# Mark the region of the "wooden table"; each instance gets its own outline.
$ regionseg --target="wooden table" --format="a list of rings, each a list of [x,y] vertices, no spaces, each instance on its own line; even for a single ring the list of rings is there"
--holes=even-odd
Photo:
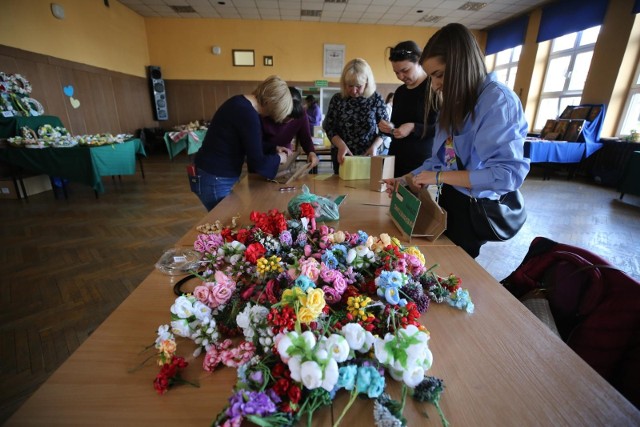
[[[339,209],[340,220],[327,223],[331,227],[342,230],[351,231],[363,230],[369,234],[386,233],[397,236],[403,244],[420,245],[455,245],[445,235],[432,242],[424,238],[405,239],[395,226],[389,214],[390,199],[387,194],[369,190],[369,180],[343,181],[336,175],[308,175],[290,185],[296,187],[292,191],[279,191],[287,185],[267,181],[257,175],[251,175],[237,183],[232,193],[224,199],[208,214],[203,218],[202,223],[213,223],[219,219],[223,225],[231,224],[231,217],[241,214],[239,224],[248,224],[250,211],[266,211],[276,209],[286,212],[289,201],[302,191],[302,186],[306,185],[311,193],[333,199],[346,193],[347,197]],[[178,246],[191,246],[198,234],[195,228],[178,241]]]
[[[476,313],[469,314],[445,305],[433,304],[421,319],[431,333],[430,347],[434,355],[433,367],[428,373],[444,379],[446,387],[440,404],[452,426],[537,425],[640,425],[640,412],[634,407],[552,333],[460,248],[452,245],[434,245],[429,243],[421,247],[429,264],[438,262],[441,275],[453,272],[462,279],[463,286],[469,289],[476,306]],[[153,271],[137,288],[17,412],[5,425],[72,425],[207,426],[225,405],[236,379],[236,371],[226,367],[210,375],[201,369],[202,357],[196,360],[189,356],[193,344],[182,341],[178,349],[191,363],[183,377],[200,382],[200,388],[185,386],[175,387],[163,396],[158,396],[151,385],[159,369],[151,361],[139,370],[128,372],[154,352],[140,353],[143,348],[153,343],[157,327],[170,321],[169,307],[174,301],[172,287],[177,279]],[[271,199],[276,207],[289,197],[276,190],[268,193],[263,181],[245,178],[234,190],[232,194],[201,221],[241,212],[243,225],[251,209],[260,209]],[[397,233],[391,222],[384,222],[384,213],[368,213],[339,221],[341,230],[355,225],[371,234],[382,232]],[[440,422],[432,405],[414,403],[410,398],[404,412],[410,426],[426,425],[439,426]],[[358,400],[342,425],[372,426],[371,400]],[[341,395],[330,408],[317,411],[314,425],[331,425],[331,411],[336,419],[347,396]],[[340,212],[361,211],[358,201],[383,200],[384,196],[356,188],[347,199],[353,206]],[[328,190],[332,182],[314,183],[316,190]],[[398,384],[389,379],[388,388],[397,398]],[[336,193],[340,193],[348,184],[337,182]],[[189,232],[180,242],[188,243],[193,233]],[[419,414],[427,409],[429,420]]]

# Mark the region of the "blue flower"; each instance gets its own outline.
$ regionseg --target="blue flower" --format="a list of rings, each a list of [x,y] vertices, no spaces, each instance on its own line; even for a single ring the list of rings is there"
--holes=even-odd
[[[374,367],[370,366],[362,366],[358,368],[356,385],[358,393],[367,393],[370,386],[375,377],[379,376],[378,371]]]
[[[384,296],[387,302],[392,305],[397,305],[400,301],[400,295],[398,289],[393,287],[387,287],[384,291]]]
[[[371,375],[371,379],[370,384],[367,390],[367,394],[369,398],[378,398],[383,392],[385,388],[385,379],[376,369],[372,368],[373,370]]]
[[[448,304],[459,309],[464,309],[470,314],[474,312],[475,306],[471,300],[470,295],[467,289],[463,289],[459,288],[456,292],[447,296],[446,301]]]
[[[365,243],[369,237],[367,233],[361,230],[358,230],[357,235],[358,235],[357,244],[360,245]]]
[[[327,251],[322,255],[321,259],[323,263],[330,269],[337,269],[338,265],[338,261],[332,251]]]
[[[344,260],[346,259],[348,250],[347,249],[343,244],[334,244],[331,249],[334,255],[337,255],[338,258]]]
[[[310,288],[314,288],[316,287],[314,282],[307,276],[303,274],[302,275],[301,275],[295,280],[294,285],[301,288],[303,292],[305,292]]]
[[[336,385],[336,389],[343,388],[350,391],[354,388],[356,378],[357,370],[357,365],[347,365],[339,368],[339,377]]]

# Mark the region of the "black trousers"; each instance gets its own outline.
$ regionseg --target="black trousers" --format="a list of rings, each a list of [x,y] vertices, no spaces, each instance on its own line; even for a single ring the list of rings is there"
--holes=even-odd
[[[475,259],[479,254],[481,246],[487,242],[479,239],[472,226],[470,219],[470,197],[458,191],[450,185],[444,184],[442,190],[439,201],[439,205],[447,211],[447,229],[444,234],[451,239],[453,243],[459,246],[473,258]]]

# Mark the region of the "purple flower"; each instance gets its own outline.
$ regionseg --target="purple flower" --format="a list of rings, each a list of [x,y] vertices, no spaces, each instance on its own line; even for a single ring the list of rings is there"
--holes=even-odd
[[[287,246],[291,246],[292,244],[292,236],[290,232],[291,231],[285,230],[281,232],[279,237],[280,243]]]
[[[227,416],[233,418],[244,417],[248,415],[254,415],[263,416],[272,414],[277,411],[276,405],[266,393],[241,390],[231,396],[227,410]]]

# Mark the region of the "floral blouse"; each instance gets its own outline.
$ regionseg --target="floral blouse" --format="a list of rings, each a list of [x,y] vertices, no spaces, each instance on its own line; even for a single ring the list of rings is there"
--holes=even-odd
[[[354,155],[364,155],[375,139],[380,135],[377,124],[381,120],[390,120],[382,96],[376,92],[370,98],[359,97],[355,98],[351,97],[343,98],[340,93],[335,94],[331,99],[323,125],[325,131],[330,141],[336,135],[340,136]]]

